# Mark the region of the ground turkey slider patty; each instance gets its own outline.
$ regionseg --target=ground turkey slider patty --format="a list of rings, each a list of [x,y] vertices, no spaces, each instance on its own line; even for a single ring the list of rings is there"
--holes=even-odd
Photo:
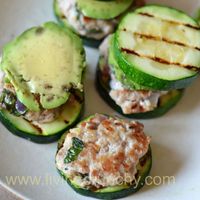
[[[121,183],[128,185],[133,183],[135,181],[137,172],[137,166],[140,161],[140,159],[146,155],[149,149],[150,137],[144,135],[143,125],[134,121],[126,121],[121,119],[100,114],[96,114],[80,123],[77,127],[70,130],[66,135],[63,142],[56,155],[56,165],[59,171],[61,171],[73,184],[73,182],[80,187],[90,190],[96,190],[119,185]]]

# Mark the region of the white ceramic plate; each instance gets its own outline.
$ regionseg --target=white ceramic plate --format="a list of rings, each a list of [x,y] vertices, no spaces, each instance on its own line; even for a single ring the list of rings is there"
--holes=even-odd
[[[146,133],[152,136],[153,162],[153,166],[151,175],[155,178],[155,183],[145,187],[136,194],[128,197],[125,199],[150,200],[181,200],[186,200],[191,199],[196,200],[200,200],[200,158],[199,154],[200,150],[200,95],[199,88],[200,80],[196,80],[194,84],[188,88],[183,98],[175,108],[163,117],[157,119],[144,121]],[[76,199],[81,200],[86,198],[75,193],[58,175],[54,163],[54,158],[56,150],[56,143],[47,145],[40,145],[32,143],[11,134],[0,124],[0,182],[24,198],[39,200],[52,200],[57,199],[61,200],[72,199]],[[5,43],[29,27],[54,19],[52,8],[52,0],[0,0],[0,51]],[[94,82],[94,73],[98,55],[97,50],[87,48],[87,55],[88,67],[86,79],[86,110],[85,115],[87,116],[96,112],[112,114],[116,114],[112,109],[108,107],[95,91]],[[154,0],[147,3],[159,3],[164,4],[182,9],[191,14],[200,6],[200,0]],[[17,180],[16,184],[9,185],[7,179],[12,176],[14,179],[18,176],[28,178],[27,184],[20,184]],[[160,180],[157,176],[164,180],[166,176],[175,177],[175,183],[168,184],[166,180],[161,184],[157,186]],[[34,179],[36,177],[39,183],[31,183],[30,178]]]

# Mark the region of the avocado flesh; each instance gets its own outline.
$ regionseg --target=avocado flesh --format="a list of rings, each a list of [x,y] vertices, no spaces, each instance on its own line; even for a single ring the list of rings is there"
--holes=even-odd
[[[63,93],[63,96],[47,95],[43,96],[40,97],[40,101],[43,106],[44,104],[46,109],[51,109],[53,107],[59,107],[59,106],[67,101],[70,95],[70,92],[65,92],[67,93]]]
[[[15,78],[9,71],[5,70],[3,71],[5,71],[8,82],[9,82],[14,86],[16,94],[18,100],[23,103],[26,107],[33,111],[37,112],[40,111],[40,107],[39,103],[35,100],[34,95],[33,96],[30,92],[21,90],[20,89],[17,84],[15,80]]]
[[[130,7],[133,2],[133,0],[123,0],[119,1],[111,0],[107,1],[91,0],[77,0],[77,5],[80,10],[83,14],[85,16],[90,17],[96,19],[112,19],[118,16],[124,12]]]
[[[68,99],[70,94],[69,89],[75,88],[81,91],[82,87],[81,81],[82,77],[82,73],[85,67],[85,55],[81,39],[69,30],[61,28],[56,24],[52,22],[49,22],[39,27],[34,27],[28,30],[14,40],[9,43],[4,47],[1,68],[6,74],[12,84],[14,85],[18,99],[29,109],[33,111],[39,111],[41,106],[45,109],[50,109],[55,108],[65,103]],[[36,101],[35,95],[38,95],[40,102]]]

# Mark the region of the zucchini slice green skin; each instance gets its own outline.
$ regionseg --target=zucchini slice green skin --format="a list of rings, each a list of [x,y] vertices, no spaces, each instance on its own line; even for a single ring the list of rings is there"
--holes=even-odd
[[[21,126],[21,129],[19,124],[15,125],[12,118],[10,118],[8,112],[4,110],[0,110],[0,120],[5,127],[13,134],[17,136],[21,137],[35,143],[44,144],[51,143],[57,141],[61,137],[63,133],[75,125],[80,119],[82,115],[84,108],[84,101],[82,100],[81,102],[77,102],[80,104],[78,110],[75,111],[73,118],[70,122],[66,123],[66,126],[62,128],[64,129],[57,131],[59,132],[52,133],[48,135],[48,134],[43,135],[42,133],[38,133],[36,129],[35,130],[37,132],[34,132],[34,128],[33,126],[31,130],[24,131],[28,128],[22,127]],[[29,123],[28,122],[22,119],[19,119],[25,121],[25,123]]]
[[[114,53],[117,59],[117,61],[121,69],[130,80],[133,80],[140,85],[151,88],[155,90],[167,90],[184,88],[188,86],[197,78],[199,69],[197,69],[200,64],[198,57],[198,38],[200,38],[200,34],[198,24],[191,18],[182,12],[172,8],[155,5],[150,5],[134,10],[136,11],[125,16],[121,22],[115,34],[114,41]],[[167,25],[172,29],[170,20],[175,19],[174,15],[176,14],[178,19],[183,21],[179,23],[185,23],[185,28],[189,33],[188,40],[192,40],[193,33],[195,39],[191,43],[191,47],[193,52],[190,56],[192,61],[184,61],[176,56],[171,62],[168,53],[175,49],[178,56],[180,52],[180,46],[183,45],[188,49],[183,51],[188,57],[187,51],[190,47],[190,43],[186,43],[186,44],[179,42],[180,38],[169,39],[170,34],[166,33],[167,37],[159,38],[158,33],[161,29],[165,35],[164,29],[158,28],[159,30],[151,31],[150,26],[145,29],[136,24],[138,19],[147,23],[149,19],[153,25],[156,25],[157,15],[159,16],[163,9],[167,14],[172,13],[172,16],[170,16],[162,23],[168,23]],[[153,43],[155,43],[155,46],[162,43],[161,52],[155,50]],[[146,42],[136,42],[136,45],[133,46],[129,45],[140,40],[136,38],[142,38],[141,40]],[[194,27],[193,29],[188,31],[187,27]],[[162,69],[166,66],[167,68],[166,73]],[[170,78],[162,74],[168,74],[169,71]],[[167,48],[171,49],[171,51],[163,50]],[[142,66],[141,62],[145,63],[145,66]],[[152,15],[152,10],[156,12]],[[124,38],[128,37],[127,42]],[[189,63],[197,63],[193,65]],[[184,70],[180,70],[182,66]],[[180,76],[179,72],[183,73]],[[185,68],[188,68],[187,72]]]
[[[194,17],[195,19],[199,24],[200,26],[200,7],[196,12]]]
[[[137,186],[135,185],[126,186],[122,189],[108,192],[110,191],[109,190],[107,187],[107,192],[99,190],[100,191],[93,191],[86,189],[84,189],[78,186],[73,184],[70,180],[62,171],[58,170],[58,172],[63,178],[70,186],[74,191],[84,196],[91,197],[99,199],[104,199],[108,200],[113,199],[117,199],[125,197],[135,193],[136,192],[142,188],[145,184],[146,179],[149,174],[151,170],[152,164],[152,155],[151,148],[149,145],[149,149],[148,151],[144,157],[140,159],[140,162],[138,166],[138,176],[136,177],[140,177],[140,180],[138,180],[138,184]],[[59,141],[58,146],[58,150],[63,147],[62,146],[65,138],[65,134],[64,134]]]
[[[156,118],[164,115],[165,114],[177,104],[182,97],[184,93],[184,91],[183,89],[171,91],[170,94],[170,96],[168,95],[163,96],[159,101],[160,103],[159,107],[156,108],[152,111],[144,112],[144,113],[124,114],[120,106],[117,105],[114,100],[110,97],[109,93],[110,89],[109,84],[104,82],[102,79],[102,75],[101,71],[98,65],[96,73],[96,88],[100,95],[107,104],[109,105],[116,111],[122,115],[129,118],[138,119],[147,119]]]
[[[62,14],[60,11],[59,6],[58,8],[57,0],[54,0],[53,6],[54,14],[57,20],[61,26],[69,28],[74,32],[77,34],[77,33],[68,23],[66,19]],[[98,48],[101,43],[102,43],[103,39],[99,40],[95,39],[82,36],[79,36],[82,38],[83,42],[83,44],[89,47],[96,48]]]

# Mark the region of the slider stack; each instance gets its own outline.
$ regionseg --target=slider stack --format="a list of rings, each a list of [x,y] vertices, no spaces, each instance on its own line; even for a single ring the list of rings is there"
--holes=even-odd
[[[179,101],[183,93],[184,89],[188,86],[198,77],[200,65],[200,28],[197,22],[183,12],[167,7],[150,5],[135,10],[135,11],[126,15],[120,23],[116,32],[104,41],[100,48],[100,57],[97,72],[97,89],[104,100],[116,110],[120,113],[128,117],[135,118],[151,118],[163,115]]]

